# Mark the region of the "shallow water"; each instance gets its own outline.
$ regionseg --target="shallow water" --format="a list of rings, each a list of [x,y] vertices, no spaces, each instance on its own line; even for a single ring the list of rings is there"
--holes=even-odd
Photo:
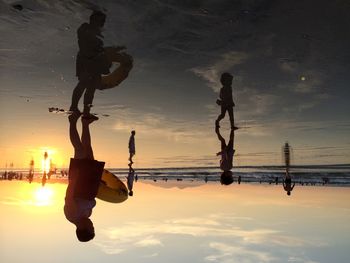
[[[1,215],[0,232],[1,262],[166,262],[330,262],[347,263],[350,259],[348,251],[350,244],[350,201],[350,187],[296,186],[290,197],[286,195],[281,185],[260,185],[246,184],[225,186],[212,182],[205,184],[198,182],[182,181],[155,182],[148,180],[134,183],[134,196],[121,204],[111,204],[98,200],[92,216],[97,237],[89,243],[81,243],[76,239],[74,226],[65,219],[62,209],[66,183],[49,183],[43,189],[38,182],[30,184],[23,181],[0,181],[0,203]]]

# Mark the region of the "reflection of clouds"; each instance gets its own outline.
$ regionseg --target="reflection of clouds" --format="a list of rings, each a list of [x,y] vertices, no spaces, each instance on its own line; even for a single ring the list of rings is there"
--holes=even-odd
[[[153,236],[150,236],[146,237],[146,238],[135,243],[135,246],[144,247],[157,246],[161,246],[163,245],[161,241],[157,239],[156,240]]]
[[[153,258],[158,256],[160,254],[156,253],[152,253],[152,254],[142,256],[145,258]]]
[[[207,123],[202,123],[198,121],[189,123],[186,119],[169,119],[169,117],[164,114],[156,113],[144,113],[136,111],[128,110],[124,110],[122,115],[121,113],[116,123],[114,124],[113,129],[121,131],[130,132],[130,130],[134,129],[140,134],[147,136],[154,136],[177,142],[192,142],[196,140],[200,140],[203,141],[203,138],[210,138],[208,129],[198,129],[198,127],[204,127]],[[131,123],[130,120],[134,120]]]
[[[22,207],[37,206],[35,207],[44,206],[49,206],[53,205],[53,202],[50,200],[41,200],[37,198],[34,200],[28,200],[20,199],[13,197],[6,197],[5,199],[0,202],[2,204],[12,206],[18,206]]]
[[[30,202],[21,200],[21,199],[16,198],[12,197],[8,197],[1,201],[2,204],[7,205],[16,206],[20,206],[30,204]]]
[[[211,215],[204,217],[197,217],[183,218],[154,222],[130,222],[120,227],[112,227],[101,231],[102,238],[95,243],[107,254],[118,254],[137,247],[147,247],[157,249],[167,245],[165,240],[169,240],[169,236],[175,238],[179,237],[194,238],[198,244],[207,243],[208,247],[218,251],[218,253],[207,256],[205,259],[209,261],[232,262],[269,262],[274,258],[265,250],[274,246],[280,248],[306,247],[304,246],[317,247],[325,246],[328,244],[315,240],[307,240],[287,235],[280,231],[265,228],[251,229],[245,229],[238,227],[237,220],[249,221],[253,218],[245,217],[238,217],[228,214],[220,214],[218,215]],[[239,260],[247,257],[246,261]]]
[[[288,258],[288,262],[296,262],[311,263],[319,263],[319,261],[315,261],[306,259],[304,258],[291,256]]]
[[[226,263],[241,262],[247,263],[252,262],[270,262],[277,259],[267,252],[255,251],[244,247],[238,246],[231,246],[223,243],[215,242],[211,242],[209,245],[210,248],[217,250],[217,254],[210,255],[205,258],[207,261],[222,262]]]
[[[220,59],[215,62],[209,66],[204,68],[200,67],[196,68],[192,68],[191,71],[208,82],[208,86],[210,86],[215,92],[219,91],[221,87],[220,78],[221,74],[229,69],[231,69],[235,66],[240,64],[247,60],[248,56],[246,53],[242,52],[231,51],[221,55]]]

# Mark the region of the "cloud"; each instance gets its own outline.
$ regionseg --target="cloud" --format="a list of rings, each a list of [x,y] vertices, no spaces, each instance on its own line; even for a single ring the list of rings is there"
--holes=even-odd
[[[279,96],[278,96],[271,94],[255,94],[251,96],[250,97],[249,101],[250,99],[251,105],[250,103],[251,109],[256,113],[254,114],[262,115],[270,112],[279,100]]]
[[[218,60],[211,65],[206,67],[195,67],[189,70],[196,75],[200,77],[206,81],[208,86],[212,88],[214,92],[219,92],[221,85],[219,80],[222,73],[227,72],[234,70],[234,67],[243,63],[249,58],[248,54],[244,52],[231,51],[221,55],[219,60]]]
[[[240,262],[244,263],[257,262],[271,262],[277,259],[270,254],[272,253],[266,252],[256,251],[240,246],[231,246],[224,243],[214,242],[209,243],[209,247],[217,251],[219,253],[206,256],[205,260],[209,261],[229,263]]]
[[[119,227],[113,227],[100,230],[96,243],[106,254],[118,254],[136,247],[154,247],[167,246],[166,242],[170,242],[168,238],[175,238],[179,236],[198,240],[202,243],[211,240],[205,245],[221,252],[205,257],[209,261],[214,261],[220,258],[227,260],[227,257],[232,257],[239,258],[247,256],[260,262],[268,262],[273,258],[268,252],[261,251],[261,246],[268,247],[317,247],[326,246],[327,244],[321,241],[313,240],[307,240],[287,235],[280,231],[266,228],[264,229],[244,229],[237,227],[236,220],[242,220],[249,221],[253,219],[245,217],[237,217],[232,214],[219,214],[217,215],[210,215],[201,217],[181,218],[162,221],[156,221],[142,222],[134,221]],[[218,240],[223,239],[232,245],[226,245]],[[255,248],[251,247],[256,244]]]
[[[164,114],[156,113],[146,113],[128,109],[124,109],[120,115],[118,112],[118,116],[120,116],[113,126],[113,129],[119,131],[129,132],[133,129],[144,136],[155,136],[158,138],[163,138],[171,141],[184,143],[195,142],[202,140],[207,137],[208,138],[209,131],[206,129],[199,129],[199,127],[204,127],[207,122],[196,121],[188,122],[188,120],[182,119],[171,119]],[[134,120],[131,123],[130,120]]]
[[[156,239],[152,236],[148,236],[150,237],[146,237],[146,238],[135,243],[135,246],[144,247],[157,246],[161,246],[163,245],[161,241],[158,239]]]

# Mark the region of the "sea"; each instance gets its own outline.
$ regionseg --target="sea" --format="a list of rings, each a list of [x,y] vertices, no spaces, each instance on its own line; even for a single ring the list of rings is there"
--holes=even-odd
[[[302,185],[319,185],[350,186],[350,164],[334,164],[332,165],[295,165],[290,168],[290,172],[293,181]],[[222,172],[218,167],[184,167],[162,168],[140,168],[134,167],[138,180],[151,180],[155,181],[160,180],[191,181],[218,181]],[[237,166],[232,169],[234,180],[246,183],[266,183],[270,184],[277,183],[281,183],[285,175],[285,166]],[[128,169],[124,168],[106,168],[119,177],[126,177],[128,173]],[[50,178],[63,179],[67,179],[67,168],[63,169],[58,169]],[[13,169],[6,171],[21,175],[24,180],[28,174],[28,169]],[[42,172],[36,170],[35,177],[42,178]],[[5,174],[6,169],[0,169],[1,176]]]

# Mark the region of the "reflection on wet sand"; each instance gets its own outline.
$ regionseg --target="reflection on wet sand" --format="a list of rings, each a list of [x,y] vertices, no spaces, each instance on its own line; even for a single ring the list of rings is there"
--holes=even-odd
[[[346,200],[350,193],[350,188],[334,187],[300,187],[294,190],[299,193],[290,196],[282,195],[280,187],[275,185],[245,184],[223,187],[217,182],[203,182],[151,181],[136,181],[138,194],[124,203],[112,204],[97,200],[98,204],[92,217],[96,226],[96,237],[89,245],[90,249],[78,244],[62,213],[66,183],[48,183],[44,188],[52,188],[52,195],[48,195],[51,201],[45,206],[36,206],[36,188],[42,188],[39,182],[1,181],[0,186],[0,208],[2,212],[1,228],[6,229],[2,235],[2,257],[5,262],[25,262],[25,255],[29,253],[35,262],[45,262],[44,258],[50,257],[50,247],[62,246],[66,253],[79,257],[82,253],[92,259],[98,258],[103,262],[114,262],[118,260],[125,262],[143,262],[152,257],[152,262],[175,262],[178,257],[185,256],[187,261],[196,262],[216,261],[221,262],[284,262],[294,259],[305,261],[329,262],[336,252],[346,254],[345,246],[350,232],[348,226],[350,205]],[[43,246],[43,254],[40,258],[31,252],[40,240],[48,240]],[[12,239],[16,239],[16,249],[20,249],[23,253],[11,254],[10,244]],[[55,258],[64,262],[64,254],[56,253]],[[23,237],[23,233],[34,242],[30,245]],[[329,229],[329,222],[339,227]],[[26,228],[22,227],[24,220]]]

